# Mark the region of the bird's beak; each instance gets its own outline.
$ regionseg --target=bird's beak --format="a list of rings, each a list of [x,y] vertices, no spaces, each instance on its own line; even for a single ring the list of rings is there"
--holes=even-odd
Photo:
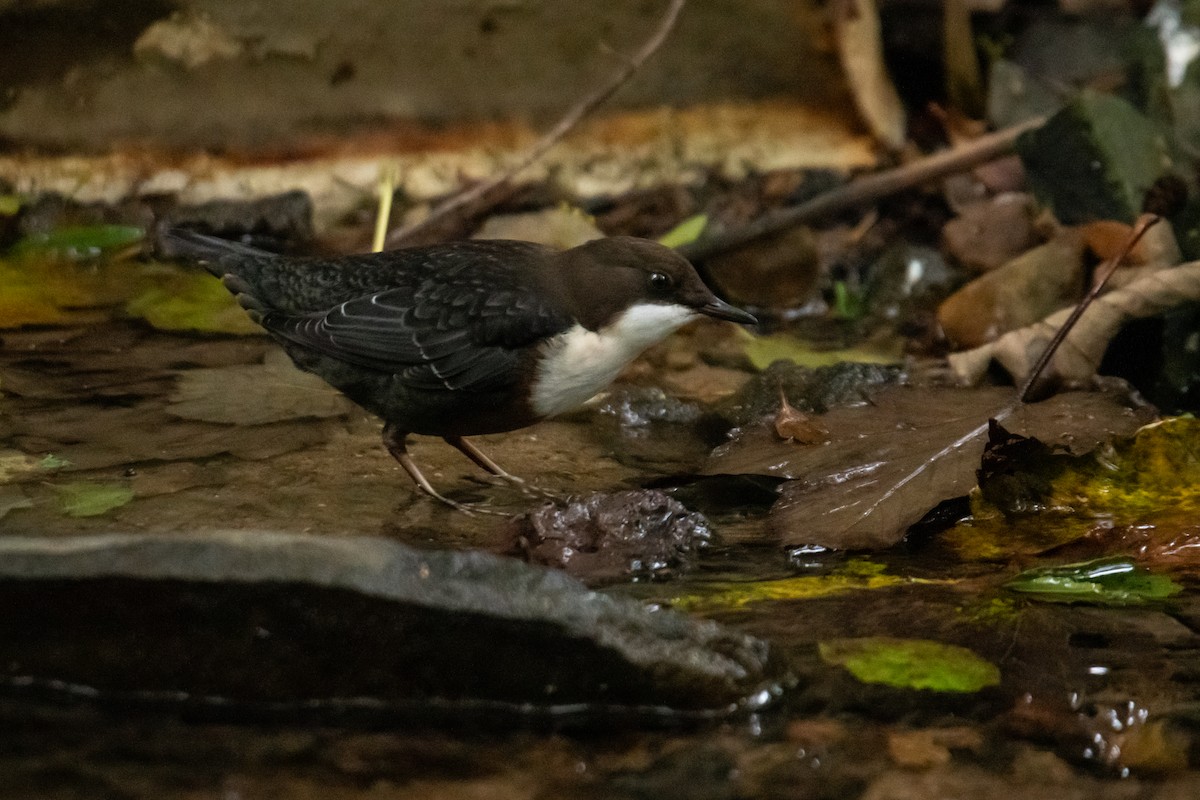
[[[757,324],[757,319],[752,315],[713,296],[712,300],[697,309],[700,313],[708,316],[741,324],[752,325]]]

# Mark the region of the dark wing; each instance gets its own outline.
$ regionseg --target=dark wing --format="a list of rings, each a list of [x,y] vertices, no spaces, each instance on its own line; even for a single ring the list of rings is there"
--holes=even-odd
[[[546,336],[566,330],[572,322],[566,314],[541,301],[529,287],[512,285],[496,287],[492,281],[465,279],[460,275],[426,279],[415,287],[393,288],[346,301],[325,312],[305,315],[266,314],[262,325],[281,337],[337,359],[371,369],[397,374],[402,383],[413,388],[482,391],[501,387],[517,380],[522,350]]]

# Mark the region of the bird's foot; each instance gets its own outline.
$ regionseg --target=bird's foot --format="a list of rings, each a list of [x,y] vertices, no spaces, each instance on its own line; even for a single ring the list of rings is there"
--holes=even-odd
[[[512,513],[489,507],[485,504],[477,503],[466,503],[453,500],[432,490],[421,487],[423,492],[429,497],[455,510],[468,516],[499,516],[510,517]]]

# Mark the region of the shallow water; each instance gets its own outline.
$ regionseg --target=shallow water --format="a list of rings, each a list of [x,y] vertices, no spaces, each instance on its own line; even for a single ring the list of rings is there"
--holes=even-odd
[[[498,462],[551,496],[665,485],[684,503],[707,514],[719,538],[691,569],[657,581],[611,582],[603,590],[681,608],[769,640],[789,662],[796,685],[774,706],[718,723],[649,729],[615,723],[560,732],[548,723],[390,725],[306,719],[235,724],[166,708],[131,710],[53,695],[7,694],[0,702],[0,797],[280,797],[927,798],[1016,793],[1023,797],[1192,797],[1200,792],[1194,729],[1200,717],[1200,595],[1190,589],[1162,604],[1117,608],[1037,603],[1007,592],[1000,585],[1035,559],[1012,565],[959,562],[933,543],[919,542],[866,558],[824,553],[787,553],[764,532],[770,489],[739,480],[691,482],[707,448],[690,427],[664,414],[644,425],[604,401],[573,416],[478,442]],[[130,324],[5,332],[0,360],[0,534],[49,537],[110,532],[187,533],[219,528],[384,536],[422,547],[506,550],[512,546],[502,515],[465,516],[421,498],[379,442],[379,424],[279,361],[265,338],[173,335]],[[960,646],[999,669],[999,684],[959,694],[863,683],[829,660],[824,644],[860,636],[919,639]],[[455,499],[512,515],[542,502],[509,486],[489,484],[456,450],[423,438],[411,450],[434,484]],[[688,386],[683,368],[661,381],[662,355],[630,373],[643,385]]]

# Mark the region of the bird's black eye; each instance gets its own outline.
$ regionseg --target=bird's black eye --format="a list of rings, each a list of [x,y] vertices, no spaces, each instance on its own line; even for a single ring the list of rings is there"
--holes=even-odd
[[[670,276],[660,272],[654,272],[649,275],[649,285],[653,290],[660,291],[665,291],[673,288],[673,281]]]

